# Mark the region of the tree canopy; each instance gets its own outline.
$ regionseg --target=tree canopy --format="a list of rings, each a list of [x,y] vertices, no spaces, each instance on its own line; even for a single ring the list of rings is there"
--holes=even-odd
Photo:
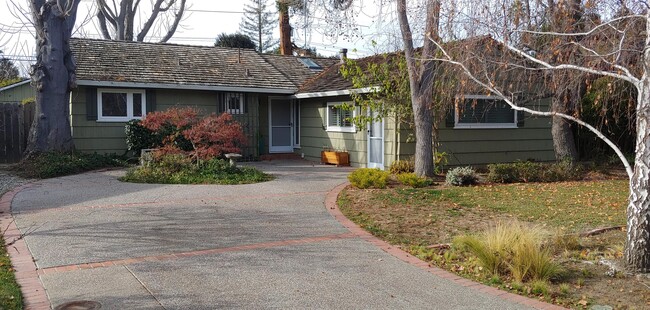
[[[218,47],[243,48],[252,49],[256,49],[256,45],[251,39],[251,38],[246,35],[240,33],[230,34],[225,33],[221,33],[216,39],[215,46]]]

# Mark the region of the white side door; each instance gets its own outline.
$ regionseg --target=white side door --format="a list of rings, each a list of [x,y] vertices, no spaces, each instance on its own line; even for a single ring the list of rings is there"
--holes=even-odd
[[[373,117],[373,119],[368,126],[368,138],[367,142],[368,146],[368,168],[375,168],[384,169],[384,124],[383,119],[378,121],[375,119],[378,113],[371,111],[370,113]]]

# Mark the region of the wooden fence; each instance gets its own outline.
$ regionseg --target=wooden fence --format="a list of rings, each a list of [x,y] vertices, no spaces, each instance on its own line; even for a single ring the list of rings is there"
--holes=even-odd
[[[0,163],[15,163],[21,160],[26,147],[29,131],[34,118],[35,107],[34,103],[23,104],[16,102],[0,102]]]

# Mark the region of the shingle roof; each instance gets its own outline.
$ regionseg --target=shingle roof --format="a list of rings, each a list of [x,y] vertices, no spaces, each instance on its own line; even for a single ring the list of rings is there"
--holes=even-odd
[[[269,54],[262,54],[261,56],[278,70],[294,84],[298,89],[304,82],[322,71],[323,70],[313,70],[306,67],[303,63],[299,61],[299,57]],[[325,69],[339,63],[339,59],[325,58],[309,58],[313,61],[324,69]]]
[[[290,79],[282,72],[272,65],[254,50],[169,44],[98,40],[73,38],[71,42],[71,48],[77,63],[77,79],[89,81],[170,84],[197,86],[215,86],[282,89],[295,91],[299,87],[292,81],[300,78]]]
[[[341,64],[335,64],[325,70],[319,74],[310,78],[300,86],[298,93],[312,93],[332,91],[336,91],[349,90],[353,88],[352,82],[344,78],[339,71]],[[370,56],[355,60],[362,69],[373,63],[379,63],[389,61],[397,55],[396,53],[391,53],[389,54],[382,54]]]

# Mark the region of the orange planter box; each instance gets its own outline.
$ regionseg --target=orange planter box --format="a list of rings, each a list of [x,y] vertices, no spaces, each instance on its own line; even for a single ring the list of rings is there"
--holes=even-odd
[[[334,164],[338,166],[350,166],[349,157],[349,156],[348,152],[325,151],[321,151],[321,163],[328,164]]]

